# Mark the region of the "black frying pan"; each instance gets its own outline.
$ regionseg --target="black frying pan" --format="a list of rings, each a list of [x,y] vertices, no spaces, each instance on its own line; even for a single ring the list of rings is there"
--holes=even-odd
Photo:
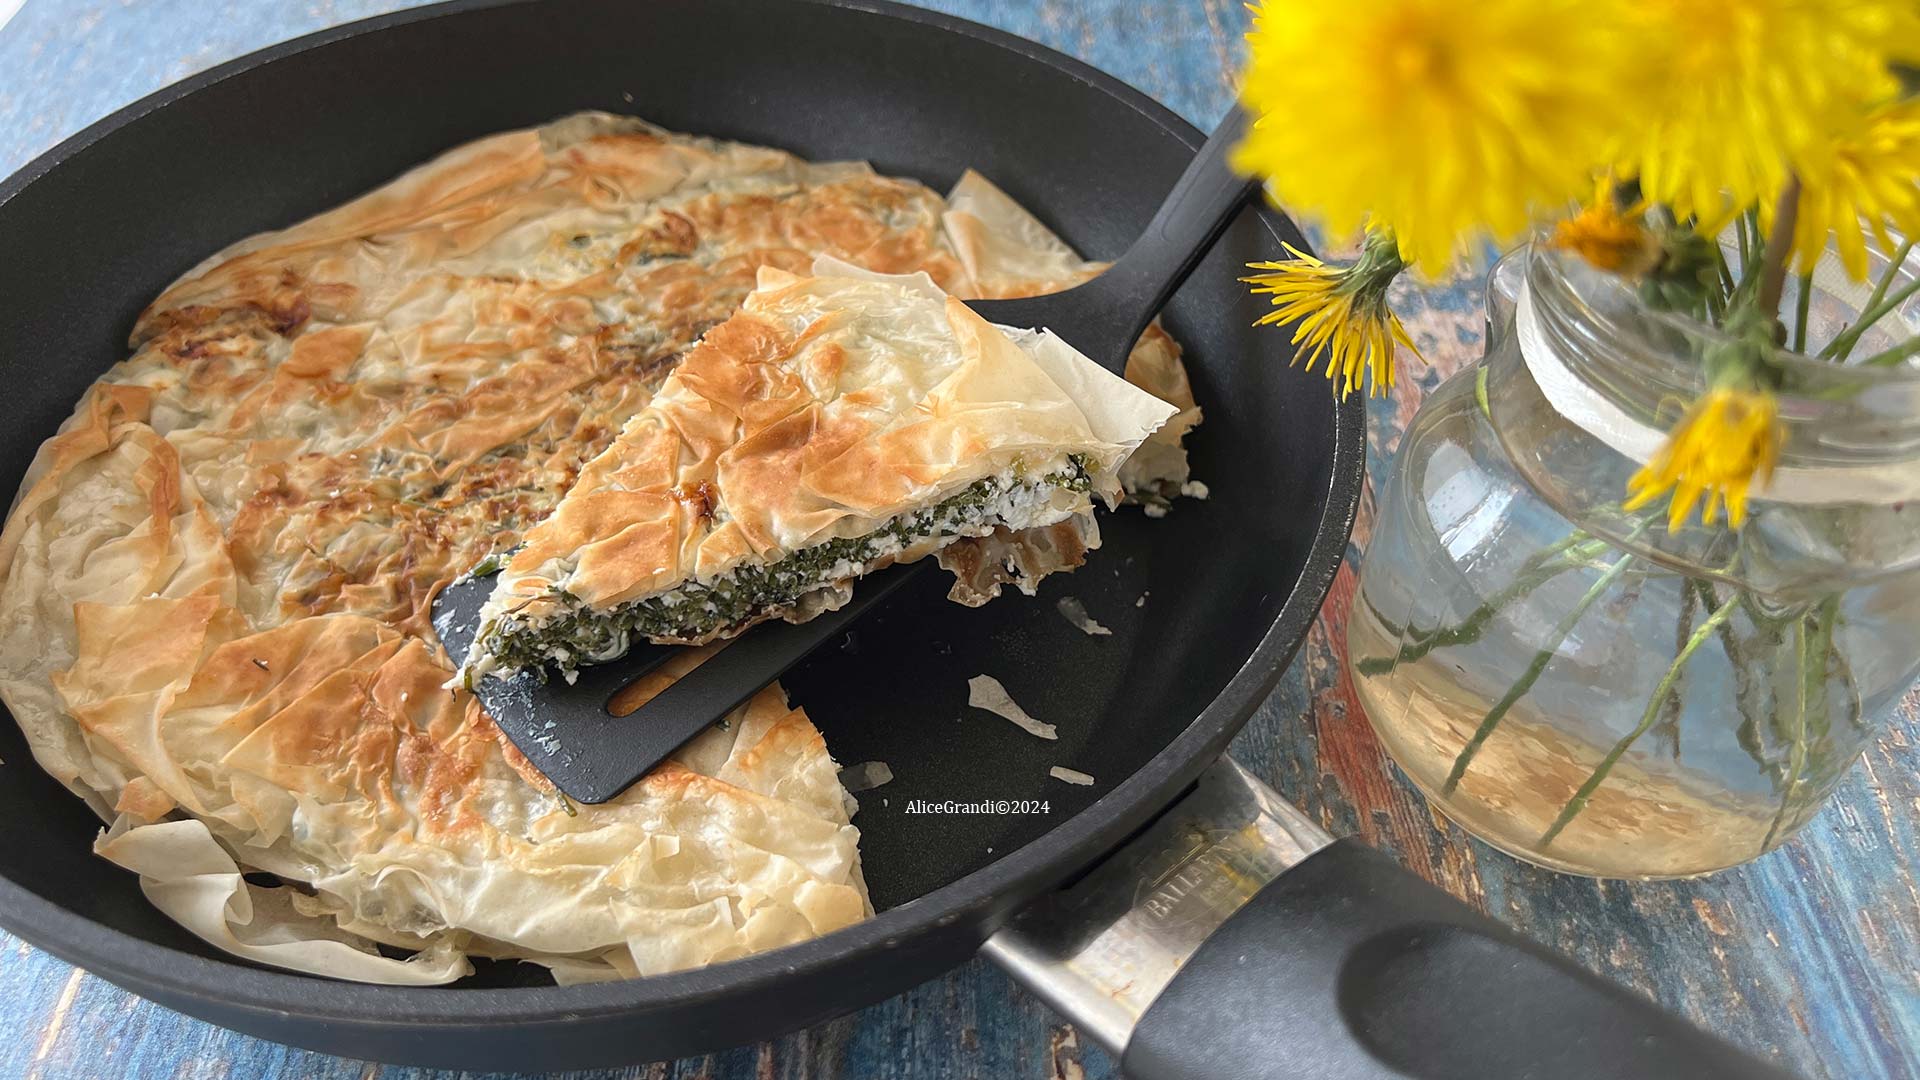
[[[494,964],[453,989],[353,985],[257,967],[211,950],[146,904],[132,876],[89,854],[98,820],[34,767],[16,728],[0,726],[0,922],[29,941],[160,1003],[249,1033],[352,1056],[473,1068],[556,1069],[663,1058],[762,1038],[881,999],[959,962],[1024,907],[1028,914],[990,949],[1117,1050],[1137,1076],[1391,1075],[1389,1067],[1472,1076],[1561,1061],[1557,1075],[1646,1075],[1688,1067],[1753,1077],[1761,1068],[1586,976],[1544,959],[1371,855],[1327,838],[1224,765],[1193,786],[1266,694],[1303,639],[1343,552],[1362,482],[1362,402],[1334,403],[1324,379],[1288,368],[1284,336],[1250,329],[1259,308],[1233,279],[1241,266],[1305,242],[1279,214],[1245,212],[1166,311],[1208,417],[1192,441],[1195,471],[1213,491],[1160,522],[1123,512],[1105,522],[1106,547],[1081,571],[972,612],[944,603],[932,579],[865,619],[852,639],[811,658],[785,680],[842,761],[885,760],[898,779],[862,796],[863,855],[878,917],[818,941],[706,969],[636,981],[558,988],[533,966]],[[7,380],[0,480],[9,489],[91,380],[118,358],[140,306],[208,251],[339,203],[454,144],[586,108],[632,111],[669,127],[783,146],[816,159],[859,158],[942,189],[969,166],[980,168],[1089,255],[1113,257],[1137,234],[1202,137],[1142,94],[1041,46],[950,18],[866,0],[553,0],[537,3],[466,0],[340,27],[243,58],[152,95],[67,140],[0,186],[0,360]],[[1186,971],[1139,1016],[1076,1001],[1100,943],[1127,926],[1185,944]],[[1060,742],[1042,743],[991,717],[962,718],[968,676],[994,673],[1029,711],[1059,725]],[[1046,815],[909,815],[911,800],[1048,799]],[[1518,991],[1469,1021],[1453,1011],[1460,986]],[[1088,639],[1053,610],[1073,594],[1115,635]],[[1174,811],[1072,888],[1053,893],[1177,801]],[[1054,763],[1094,775],[1089,789],[1048,780]],[[1306,861],[1228,917],[1244,893],[1300,858]],[[1172,972],[1127,974],[1134,996]],[[1193,932],[1226,921],[1210,945]]]

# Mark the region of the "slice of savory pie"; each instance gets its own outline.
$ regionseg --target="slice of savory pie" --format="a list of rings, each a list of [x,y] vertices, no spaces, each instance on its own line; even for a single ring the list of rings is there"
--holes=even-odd
[[[810,278],[767,267],[739,314],[709,331],[610,447],[590,463],[549,517],[530,531],[501,572],[462,675],[465,680],[549,663],[564,670],[621,656],[635,640],[692,644],[731,636],[772,617],[799,622],[844,603],[855,578],[887,565],[917,559],[971,539],[991,543],[1010,580],[1029,592],[1043,574],[1077,565],[1098,541],[1091,500],[1118,501],[1120,462],[1177,410],[1098,366],[1049,333],[997,329],[921,275],[889,277],[826,262]],[[998,590],[956,589],[957,598],[980,603]],[[984,556],[951,559],[956,572]]]

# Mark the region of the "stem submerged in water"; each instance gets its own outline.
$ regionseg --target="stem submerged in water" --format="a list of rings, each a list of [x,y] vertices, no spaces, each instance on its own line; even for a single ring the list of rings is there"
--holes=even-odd
[[[1680,694],[1673,694],[1668,697],[1654,732],[1657,739],[1664,739],[1668,744],[1670,754],[1677,762],[1681,755],[1680,721],[1682,716],[1682,698]],[[1697,580],[1681,585],[1679,612],[1676,624],[1674,648],[1676,654],[1682,649],[1691,630],[1702,595],[1688,584],[1706,584]],[[1729,649],[1730,659],[1732,647],[1725,636],[1727,628],[1722,626],[1722,646]],[[1716,607],[1717,603],[1709,602],[1708,609]]]
[[[1588,538],[1586,533],[1576,530],[1554,544],[1537,552],[1524,563],[1510,584],[1487,599],[1459,623],[1426,631],[1408,627],[1409,639],[1393,657],[1377,656],[1365,657],[1355,662],[1355,671],[1368,676],[1385,674],[1399,664],[1417,661],[1436,648],[1471,643],[1478,640],[1497,613],[1509,603],[1554,577],[1578,566],[1604,552],[1608,546],[1604,541]]]
[[[1672,693],[1683,667],[1702,643],[1727,620],[1738,605],[1737,599],[1730,599],[1711,613],[1705,622],[1692,633],[1659,682],[1636,728],[1618,741],[1563,808],[1553,823],[1542,835],[1537,846],[1545,850],[1572,820],[1582,812],[1592,794],[1606,778],[1622,756],[1653,725],[1668,695]]]
[[[1442,790],[1443,795],[1452,793],[1463,777],[1477,752],[1515,703],[1530,690],[1585,612],[1610,588],[1634,561],[1634,555],[1624,555],[1604,572],[1555,627],[1544,647],[1537,652],[1526,670],[1487,714],[1457,757]]]
[[[1830,663],[1835,660],[1845,661],[1834,649],[1833,637],[1838,618],[1839,596],[1830,596],[1811,613],[1794,622],[1796,662],[1796,703],[1793,724],[1789,730],[1790,746],[1785,788],[1778,808],[1757,853],[1764,853],[1773,847],[1794,806],[1794,798],[1803,781],[1807,759],[1809,729],[1824,739],[1830,730],[1831,718],[1826,688]]]
[[[1737,741],[1764,771],[1773,772],[1776,767],[1767,762],[1761,726],[1771,716],[1765,701],[1755,699],[1761,685],[1755,680],[1756,671],[1746,650],[1729,621],[1718,628],[1718,636],[1732,673],[1735,705],[1741,719],[1736,735]],[[1755,640],[1764,655],[1769,635],[1777,641],[1778,631],[1746,591],[1736,588],[1735,598],[1755,626]],[[1695,578],[1689,582],[1694,594],[1707,611],[1717,609],[1721,602],[1712,584],[1705,579]]]
[[[1809,659],[1810,643],[1805,619],[1794,625],[1796,672],[1796,700],[1790,736],[1791,740],[1785,787],[1777,810],[1758,850],[1763,853],[1770,848],[1787,815],[1800,782],[1806,754],[1806,723],[1811,676]],[[1825,656],[1823,649],[1821,659],[1824,666]]]

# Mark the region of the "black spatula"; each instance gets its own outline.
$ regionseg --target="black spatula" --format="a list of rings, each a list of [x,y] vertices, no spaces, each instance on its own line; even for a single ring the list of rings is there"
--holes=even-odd
[[[767,623],[753,629],[633,712],[616,716],[609,707],[617,693],[663,663],[679,646],[638,645],[617,661],[581,669],[574,684],[524,671],[507,680],[483,677],[475,688],[484,706],[513,743],[567,796],[589,804],[612,799],[693,737],[773,681],[818,646],[836,639],[851,623],[910,578],[934,565],[930,558],[862,577],[850,601],[838,610],[801,624]],[[1245,132],[1245,115],[1236,108],[1219,126],[1174,187],[1143,234],[1121,258],[1097,278],[1076,288],[1041,297],[968,303],[990,322],[1008,326],[1048,328],[1111,372],[1123,373],[1133,343],[1257,188],[1227,167],[1227,154]],[[494,579],[478,576],[447,587],[434,601],[433,622],[448,653],[457,659],[466,653]]]

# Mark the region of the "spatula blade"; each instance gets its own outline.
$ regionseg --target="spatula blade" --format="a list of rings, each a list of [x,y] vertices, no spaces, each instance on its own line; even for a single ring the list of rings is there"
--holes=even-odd
[[[486,676],[476,682],[475,693],[506,737],[569,799],[594,805],[614,798],[695,736],[720,720],[821,645],[837,639],[853,621],[932,561],[893,567],[859,580],[853,597],[839,609],[801,624],[778,622],[756,626],[629,715],[615,716],[607,706],[618,692],[661,665],[680,647],[637,644],[627,655],[609,663],[582,667],[572,684],[552,672],[543,684],[535,672],[523,671],[506,680]],[[433,603],[433,623],[448,653],[458,659],[468,650],[493,578],[464,579],[442,590]]]

